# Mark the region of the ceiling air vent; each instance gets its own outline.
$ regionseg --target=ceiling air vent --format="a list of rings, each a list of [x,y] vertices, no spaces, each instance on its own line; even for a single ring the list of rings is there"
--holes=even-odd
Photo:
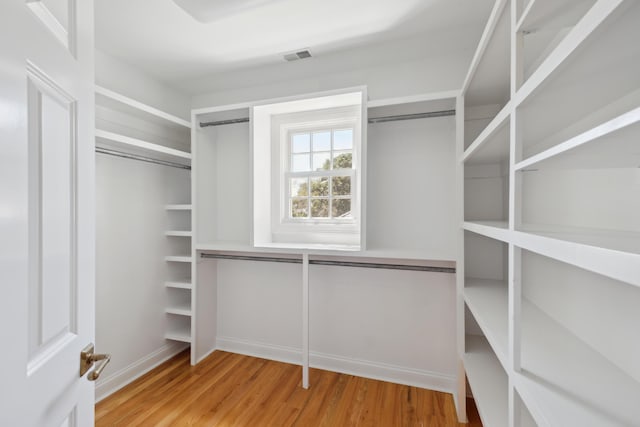
[[[284,59],[289,62],[312,57],[312,56],[308,49],[303,49],[305,50],[302,50],[290,53],[284,55]]]

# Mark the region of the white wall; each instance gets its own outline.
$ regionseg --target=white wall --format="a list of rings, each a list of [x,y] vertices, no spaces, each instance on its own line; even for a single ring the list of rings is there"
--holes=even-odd
[[[444,391],[452,391],[455,378],[455,310],[455,279],[453,274],[326,266],[310,266],[310,365],[314,367]],[[246,261],[208,260],[202,262],[217,263],[217,344],[220,349],[301,364],[302,309],[301,265]]]
[[[451,117],[441,117],[415,120],[370,124],[368,128],[367,157],[367,249],[419,250],[432,255],[432,259],[455,260],[457,250],[454,237],[457,225],[453,214],[455,207],[455,120]]]
[[[198,108],[289,96],[314,92],[364,85],[368,85],[368,97],[372,100],[459,89],[470,60],[470,51],[464,50],[455,52],[439,53],[427,58],[415,59],[366,67],[355,66],[353,70],[329,72],[319,75],[310,73],[309,77],[301,77],[299,73],[287,79],[287,72],[282,74],[280,79],[267,84],[261,83],[259,79],[249,79],[245,86],[238,86],[228,90],[219,88],[212,92],[199,94],[192,98],[192,108]],[[271,70],[265,70],[268,74]]]

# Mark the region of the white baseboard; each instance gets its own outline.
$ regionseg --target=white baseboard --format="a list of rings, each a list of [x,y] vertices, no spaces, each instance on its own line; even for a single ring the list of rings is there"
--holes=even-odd
[[[454,393],[456,382],[455,376],[441,373],[376,362],[350,358],[314,352],[310,352],[310,366],[315,368],[352,375],[432,390],[448,393]]]
[[[216,342],[216,350],[219,350],[261,358],[298,365],[302,365],[302,357],[300,349],[293,347],[281,346],[246,340],[229,337],[217,337]]]
[[[190,345],[177,342],[173,342],[167,344],[150,354],[138,360],[126,367],[98,381],[95,391],[95,399],[96,403],[107,397],[159,365],[182,351]]]
[[[351,358],[314,352],[310,352],[310,367],[384,381],[454,394],[456,385],[456,376],[441,373]],[[300,349],[292,347],[280,346],[227,337],[218,337],[216,341],[216,349],[246,355],[300,365],[302,358]]]

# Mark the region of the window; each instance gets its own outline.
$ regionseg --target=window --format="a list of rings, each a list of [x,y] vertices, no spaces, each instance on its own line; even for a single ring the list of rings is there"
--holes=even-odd
[[[325,247],[329,245],[336,248],[357,249],[361,247],[362,156],[363,150],[362,124],[364,92],[350,92],[341,94],[253,107],[253,197],[254,219],[253,238],[255,246]]]
[[[288,169],[285,173],[287,205],[287,219],[292,221],[321,220],[338,222],[352,220],[352,185],[355,175],[353,165],[353,150],[354,128],[335,128],[315,129],[303,132],[290,132],[288,136]]]

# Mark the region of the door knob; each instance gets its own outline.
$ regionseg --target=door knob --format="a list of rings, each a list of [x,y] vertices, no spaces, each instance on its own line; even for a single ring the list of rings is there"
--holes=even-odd
[[[94,345],[91,343],[86,346],[81,352],[80,357],[80,378],[93,366],[95,362],[99,362],[93,371],[88,374],[87,379],[90,381],[96,381],[106,366],[110,362],[111,356],[108,354],[94,354]]]

